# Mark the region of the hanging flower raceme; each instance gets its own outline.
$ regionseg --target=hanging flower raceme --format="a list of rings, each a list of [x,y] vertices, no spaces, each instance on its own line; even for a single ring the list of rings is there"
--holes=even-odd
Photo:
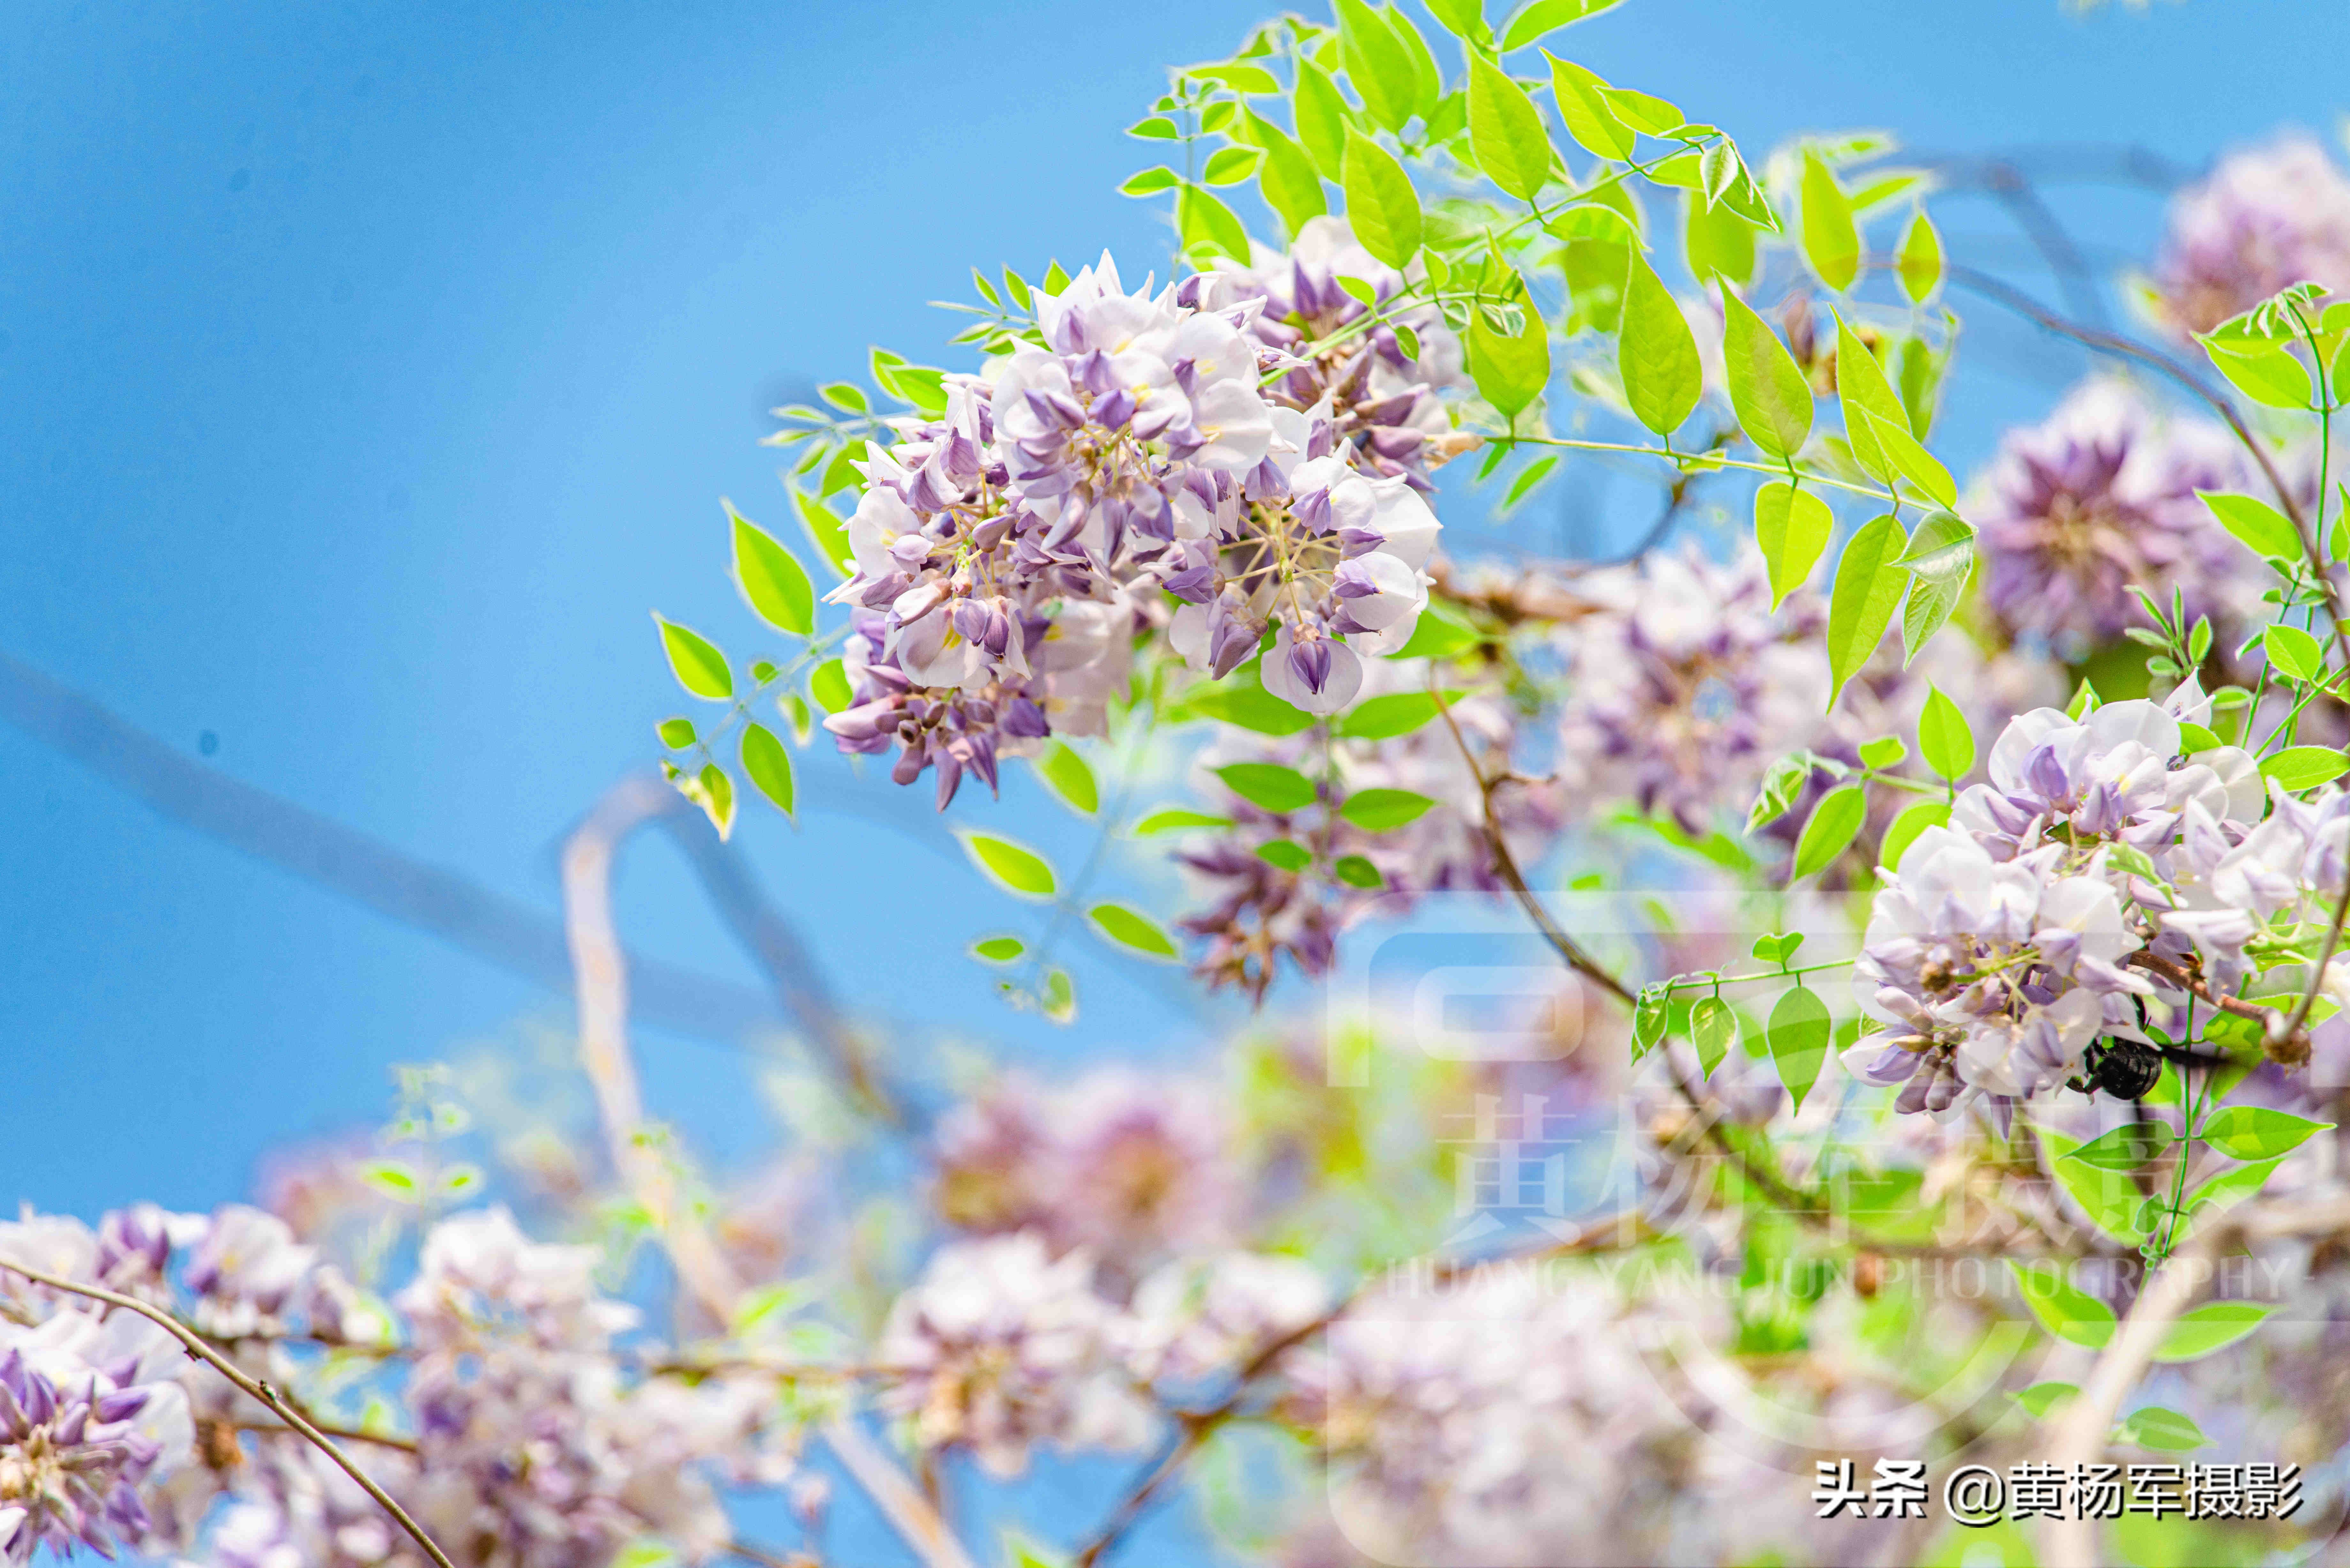
[[[2181,593],[2189,619],[2210,612],[2234,619],[2252,595],[2240,568],[2246,558],[2196,493],[2237,490],[2244,482],[2241,452],[2225,429],[2208,422],[2163,418],[2133,389],[2119,381],[2094,380],[2075,389],[2043,425],[2009,433],[1967,511],[1979,530],[1986,607],[2010,638],[2033,639],[2072,660],[2146,621],[2131,587],[2143,587],[2166,604]]]
[[[2163,313],[2180,332],[2205,332],[2298,282],[2314,281],[2332,294],[2350,294],[2350,182],[2315,140],[2291,135],[2265,147],[2231,155],[2221,161],[2210,178],[2175,197],[2155,283]]]
[[[1822,730],[1829,692],[1827,669],[1816,648],[1806,644],[1825,622],[1817,601],[1799,593],[1773,612],[1768,571],[1758,552],[1747,550],[1731,565],[1714,564],[1693,548],[1582,575],[1573,582],[1575,611],[1559,625],[1569,689],[1560,717],[1560,779],[1565,796],[1590,809],[1627,802],[1645,814],[1670,817],[1690,833],[1708,833],[1727,814],[1743,815],[1770,763],[1792,750],[1813,743]]]
[[[2210,706],[2190,682],[2163,704],[2142,701],[2106,704],[2076,719],[2052,708],[2027,712],[2010,722],[1987,758],[1988,779],[1960,794],[1948,827],[1930,827],[1916,840],[1874,906],[1855,981],[1862,1009],[1887,1028],[1847,1051],[1846,1064],[1869,1083],[1902,1085],[1898,1109],[1945,1112],[1980,1095],[2002,1120],[2017,1101],[2050,1092],[2077,1074],[2085,1048],[2104,1034],[2145,1039],[2141,1018],[2171,1023],[2187,1002],[2173,975],[2132,959],[2188,959],[2205,944],[2206,977],[2230,994],[2244,972],[2241,947],[2290,896],[2323,812],[2294,804],[2286,820],[2308,826],[2293,833],[2256,828],[2266,788],[2249,753],[2221,744],[2187,754],[2180,717],[2199,724]]]
[[[1305,222],[1285,255],[1260,245],[1247,265],[1228,257],[1182,284],[1178,296],[1209,310],[1253,305],[1242,321],[1268,370],[1277,372],[1265,389],[1269,400],[1297,411],[1326,408],[1335,438],[1353,465],[1374,476],[1402,477],[1427,493],[1430,472],[1475,442],[1456,431],[1439,393],[1468,386],[1461,344],[1433,305],[1399,310],[1393,302],[1415,281],[1374,257],[1357,242],[1345,219],[1325,215]],[[1342,278],[1370,295],[1366,300]]]
[[[909,1419],[915,1443],[927,1449],[963,1447],[987,1474],[1004,1479],[1023,1472],[1034,1448],[1134,1449],[1144,1444],[1152,1428],[1150,1410],[1129,1387],[1117,1359],[1125,1333],[1123,1314],[1092,1289],[1093,1260],[1080,1250],[1055,1257],[1040,1237],[1024,1233],[947,1245],[932,1257],[921,1279],[897,1300],[878,1345],[877,1357],[890,1374],[879,1400],[883,1408]]]
[[[895,444],[868,448],[865,492],[847,527],[856,569],[831,598],[859,607],[847,659],[857,702],[825,722],[846,750],[900,753],[893,776],[904,784],[936,767],[942,805],[968,772],[993,787],[1001,756],[1028,753],[1044,736],[1100,734],[1109,698],[1126,680],[1135,633],[1172,597],[1171,643],[1197,668],[1221,678],[1253,658],[1274,622],[1281,628],[1263,677],[1267,689],[1315,711],[1336,711],[1360,690],[1363,657],[1402,647],[1428,600],[1423,575],[1439,524],[1415,486],[1438,453],[1426,427],[1445,418],[1427,383],[1379,380],[1371,364],[1395,348],[1392,332],[1360,348],[1356,364],[1304,410],[1270,401],[1259,384],[1260,361],[1280,358],[1267,341],[1299,330],[1263,322],[1271,297],[1208,274],[1160,293],[1125,291],[1107,255],[1055,295],[1035,296],[1038,344],[1019,348],[977,377],[947,377],[942,418],[902,423]]]

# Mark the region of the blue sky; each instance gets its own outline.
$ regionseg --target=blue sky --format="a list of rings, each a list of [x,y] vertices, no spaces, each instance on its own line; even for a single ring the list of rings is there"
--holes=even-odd
[[[1154,213],[1111,189],[1148,158],[1118,133],[1160,86],[1162,65],[1224,54],[1259,10],[1226,0],[1176,6],[506,3],[244,6],[18,0],[0,32],[0,649],[78,688],[192,757],[546,909],[555,907],[553,845],[603,787],[653,758],[652,721],[680,708],[646,619],[654,607],[751,650],[751,622],[726,586],[720,494],[770,520],[782,513],[764,410],[813,381],[858,370],[869,342],[931,358],[951,324],[922,301],[965,292],[968,265],[1165,254]],[[0,726],[0,1052],[10,1127],[0,1199],[88,1214],[142,1196],[196,1209],[241,1194],[265,1147],[380,1116],[391,1063],[442,1055],[561,1008],[528,985],[159,819],[45,747]],[[1636,0],[1570,36],[1575,53],[1616,81],[1667,94],[1758,150],[1798,130],[1884,125],[1916,147],[1959,151],[2129,140],[2192,164],[2285,120],[2331,131],[2350,29],[2339,0],[2194,0],[2078,19],[2047,0],[1943,5]],[[889,1010],[917,1051],[964,1035],[1031,1057],[1200,1054],[1232,1012],[1192,1004],[1163,975],[1080,949],[1085,1022],[1068,1033],[1003,1012],[961,945],[1006,916],[914,795],[814,763],[801,831],[752,806],[742,840],[851,999]],[[1997,410],[2036,411],[2078,368],[2072,357],[1980,312],[1948,438],[1962,460],[1984,451]],[[651,1100],[723,1154],[760,1134],[744,1054],[648,1032],[642,1043]],[[622,926],[642,950],[745,981],[751,977],[665,846],[643,844],[621,879]],[[1988,203],[1940,208],[1953,251],[2050,291]],[[2143,249],[2158,211],[2140,194],[2060,192],[2106,255]],[[1018,776],[999,808],[966,794],[957,811],[1067,847],[1077,834]]]

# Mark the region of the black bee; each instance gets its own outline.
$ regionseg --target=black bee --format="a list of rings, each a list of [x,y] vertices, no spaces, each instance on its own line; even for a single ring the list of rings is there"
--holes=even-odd
[[[2120,1038],[2107,1038],[2092,1044],[2084,1054],[2085,1075],[2068,1079],[2066,1086],[2088,1096],[2101,1091],[2117,1099],[2135,1102],[2142,1098],[2158,1084],[2165,1061],[2174,1062],[2183,1068],[2219,1066],[2226,1060],[2175,1047],[2167,1047]]]

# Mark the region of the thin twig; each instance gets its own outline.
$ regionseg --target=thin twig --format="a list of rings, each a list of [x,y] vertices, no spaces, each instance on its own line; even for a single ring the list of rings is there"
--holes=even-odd
[[[315,1429],[328,1437],[350,1441],[362,1442],[413,1454],[419,1451],[415,1439],[396,1435],[314,1422]],[[266,1423],[235,1423],[233,1428],[235,1432],[265,1435],[302,1435],[296,1428]]]
[[[669,787],[648,775],[616,785],[588,815],[564,847],[563,870],[567,929],[577,978],[583,1068],[591,1081],[613,1165],[653,1220],[682,1284],[721,1326],[732,1323],[742,1283],[683,1192],[673,1165],[649,1137],[627,1032],[627,971],[610,906],[611,869],[619,846],[630,833],[668,808]],[[926,1568],[974,1568],[971,1559],[938,1514],[889,1458],[873,1446],[850,1417],[827,1422],[824,1434],[836,1454]]]
[[[174,1335],[191,1357],[205,1362],[328,1456],[400,1526],[439,1568],[454,1568],[454,1564],[416,1521],[354,1462],[326,1434],[265,1383],[250,1376],[204,1338],[168,1313],[135,1297],[58,1277],[1,1256],[0,1267],[53,1290],[89,1299],[146,1317]]]

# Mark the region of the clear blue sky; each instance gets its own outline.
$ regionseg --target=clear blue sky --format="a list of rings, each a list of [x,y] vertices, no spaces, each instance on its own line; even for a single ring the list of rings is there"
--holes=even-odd
[[[950,321],[920,302],[963,292],[968,265],[1164,253],[1151,212],[1111,192],[1146,157],[1119,135],[1175,63],[1229,51],[1255,5],[608,4],[210,5],[18,2],[0,29],[0,646],[100,700],[213,766],[551,909],[554,841],[604,785],[652,760],[651,722],[680,706],[649,631],[652,606],[746,645],[749,621],[725,585],[720,493],[770,519],[782,511],[764,410],[808,381],[858,370],[868,341],[932,355]],[[195,1209],[244,1192],[255,1156],[275,1141],[377,1117],[390,1062],[439,1055],[549,1003],[520,981],[161,822],[70,763],[0,727],[0,1049],[10,1126],[0,1199],[88,1213],[141,1196]],[[1637,0],[1572,34],[1572,49],[1614,80],[1665,93],[1760,149],[1797,129],[1887,125],[1920,148],[1970,150],[2128,139],[2191,162],[2287,119],[2331,132],[2350,35],[2340,0],[2192,0],[2076,19],[2048,0],[1909,5]],[[1160,977],[1084,950],[1085,1023],[1062,1035],[997,1009],[961,943],[1003,915],[914,796],[863,788],[831,761],[809,769],[817,808],[798,835],[751,806],[743,841],[846,988],[919,1023],[991,1035],[1036,1054],[1196,1053],[1211,1036]],[[623,926],[645,950],[749,979],[665,846],[646,844],[623,879]],[[655,1103],[725,1147],[754,1130],[739,1054],[655,1035],[645,1042]],[[1979,454],[1998,398],[2046,400],[2074,362],[1980,311],[1958,454]],[[1997,211],[1973,201],[1941,209],[1954,250],[1997,265],[2020,254]],[[2148,200],[2089,192],[2078,207],[2106,245],[2142,246],[2156,216]],[[1066,845],[1076,840],[1021,778],[1002,807],[958,806]]]

